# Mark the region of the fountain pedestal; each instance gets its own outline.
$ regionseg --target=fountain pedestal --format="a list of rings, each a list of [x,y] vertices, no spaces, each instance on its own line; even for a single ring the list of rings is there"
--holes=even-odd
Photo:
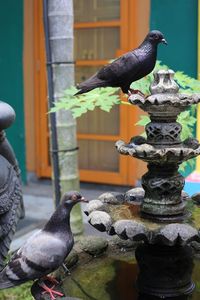
[[[168,164],[158,165],[153,163],[148,165],[148,172],[142,176],[142,186],[145,192],[145,196],[141,208],[141,212],[143,217],[160,221],[177,221],[183,219],[186,213],[185,210],[186,203],[183,200],[181,195],[184,184],[184,178],[178,171],[178,166],[175,164]]]
[[[194,284],[191,279],[193,266],[192,252],[191,248],[187,246],[183,247],[160,247],[157,245],[152,246],[144,244],[139,246],[136,250],[135,254],[140,270],[137,281],[138,289],[144,294],[151,295],[155,295],[159,297],[166,298],[176,297],[185,294],[191,294],[194,288]]]

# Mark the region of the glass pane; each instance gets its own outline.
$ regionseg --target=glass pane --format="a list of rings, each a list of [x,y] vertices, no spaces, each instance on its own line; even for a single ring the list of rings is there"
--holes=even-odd
[[[112,135],[118,135],[119,133],[119,106],[115,106],[109,113],[103,111],[97,108],[93,111],[88,112],[78,119],[77,126],[78,133],[87,134]]]
[[[115,19],[116,20],[120,18],[120,0],[74,0],[74,14],[75,22],[83,22],[104,21],[111,20]]]
[[[96,67],[79,67],[75,66],[75,80],[76,84],[86,80],[87,79],[96,73],[101,67],[102,66]]]
[[[116,56],[116,50],[120,48],[119,32],[119,28],[100,28],[78,29],[75,30],[75,43],[74,47],[75,55],[75,60],[79,60],[112,59]]]
[[[88,170],[105,171],[118,172],[119,170],[119,154],[116,150],[115,147],[114,142],[100,141],[91,141],[79,140],[78,145],[79,143],[79,168]]]
[[[78,133],[87,134],[91,134],[112,135],[116,135],[120,134],[120,128],[119,124],[120,124],[119,118],[120,118],[119,106],[117,105],[108,113],[103,111],[97,108],[93,111],[90,111],[85,114],[79,118],[77,120],[77,129]],[[76,83],[79,83],[87,79],[97,71],[100,67],[99,68],[95,67],[76,67]]]
[[[73,1],[74,5],[74,21],[77,22],[86,22],[93,21],[93,0],[75,0]]]
[[[120,18],[120,0],[98,0],[93,2],[96,2],[95,13],[96,17],[96,21],[104,21],[111,20],[115,19],[116,20]]]

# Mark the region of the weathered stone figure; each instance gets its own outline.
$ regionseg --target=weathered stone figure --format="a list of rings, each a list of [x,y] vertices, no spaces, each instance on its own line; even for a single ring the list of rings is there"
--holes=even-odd
[[[0,269],[2,269],[4,262],[8,252],[13,235],[14,235],[19,218],[24,216],[24,210],[22,193],[21,186],[20,170],[13,150],[7,139],[5,134],[4,129],[8,128],[13,122],[15,118],[15,113],[11,106],[3,102],[0,102]]]

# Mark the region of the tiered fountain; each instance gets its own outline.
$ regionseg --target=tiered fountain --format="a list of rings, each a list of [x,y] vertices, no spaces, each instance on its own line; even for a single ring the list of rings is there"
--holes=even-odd
[[[90,201],[86,210],[90,224],[100,231],[105,231],[110,235],[116,235],[122,239],[128,239],[132,241],[141,241],[141,245],[136,249],[136,257],[140,270],[138,278],[138,288],[142,293],[164,297],[170,297],[190,294],[195,286],[191,280],[192,267],[191,248],[187,245],[194,241],[200,242],[199,228],[200,222],[198,215],[198,207],[192,201],[187,194],[182,191],[184,186],[184,178],[178,171],[179,164],[200,154],[200,145],[196,139],[188,139],[182,142],[180,138],[181,126],[177,121],[178,115],[192,105],[200,102],[200,95],[194,95],[178,94],[179,87],[174,80],[174,72],[170,70],[161,70],[154,74],[154,81],[150,88],[151,94],[146,98],[133,94],[129,98],[130,103],[138,106],[149,114],[151,122],[145,127],[147,139],[140,137],[131,138],[130,142],[116,141],[116,148],[120,154],[135,157],[148,163],[148,171],[142,178],[142,188],[136,188],[116,198],[113,193],[105,193],[95,200]]]

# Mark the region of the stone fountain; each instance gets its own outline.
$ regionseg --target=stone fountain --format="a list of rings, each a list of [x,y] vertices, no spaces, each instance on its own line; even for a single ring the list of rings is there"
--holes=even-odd
[[[200,95],[179,94],[179,88],[174,79],[174,72],[170,70],[160,70],[154,74],[154,80],[150,87],[150,94],[147,98],[135,94],[129,95],[129,101],[132,105],[136,105],[149,114],[151,122],[145,126],[146,138],[138,136],[131,138],[129,143],[120,140],[116,142],[117,151],[123,155],[129,155],[147,162],[149,171],[142,177],[142,188],[131,189],[124,194],[104,193],[97,199],[90,201],[85,211],[89,218],[89,223],[100,231],[104,231],[111,235],[116,235],[121,239],[133,241],[142,243],[136,250],[136,258],[140,269],[140,273],[137,280],[139,291],[145,294],[163,297],[172,297],[190,294],[195,287],[191,279],[193,263],[191,249],[188,245],[194,242],[200,242],[199,227],[200,227],[199,208],[183,190],[184,186],[184,178],[178,171],[179,166],[182,162],[200,155],[200,145],[196,139],[190,138],[184,141],[180,140],[181,126],[177,121],[178,115],[192,105],[200,102]]]

